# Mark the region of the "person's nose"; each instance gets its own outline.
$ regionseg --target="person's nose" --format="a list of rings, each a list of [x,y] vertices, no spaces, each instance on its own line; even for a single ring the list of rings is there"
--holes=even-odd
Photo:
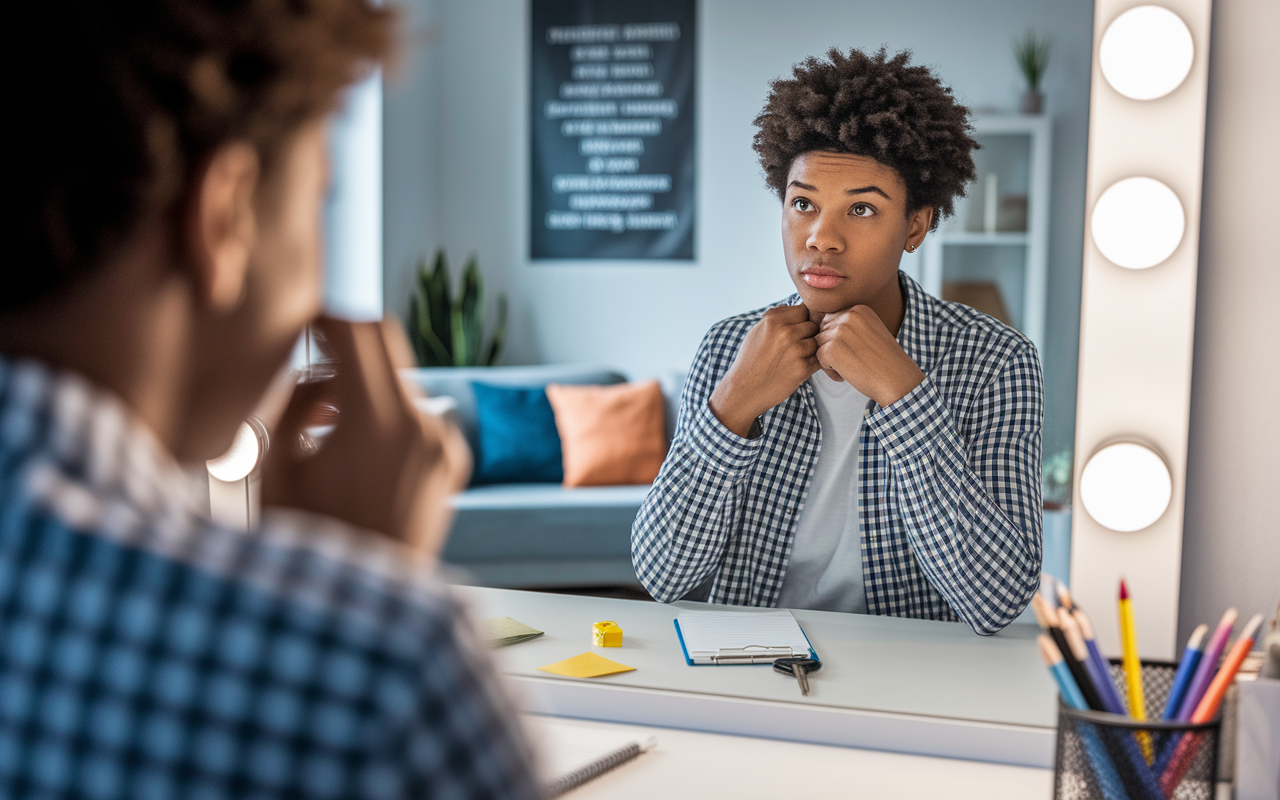
[[[812,252],[829,253],[841,253],[846,245],[836,222],[824,212],[816,215],[810,229],[806,244],[808,249]]]

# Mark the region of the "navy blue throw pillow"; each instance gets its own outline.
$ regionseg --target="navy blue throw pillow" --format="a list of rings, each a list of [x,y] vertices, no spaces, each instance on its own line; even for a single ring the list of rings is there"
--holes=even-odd
[[[559,483],[563,481],[562,449],[553,411],[543,387],[510,387],[473,382],[476,403],[478,446],[473,484],[550,482]]]

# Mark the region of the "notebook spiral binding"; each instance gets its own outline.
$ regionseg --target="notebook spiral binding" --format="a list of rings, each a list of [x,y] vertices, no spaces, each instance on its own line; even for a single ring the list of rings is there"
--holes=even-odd
[[[556,798],[586,783],[640,755],[643,751],[639,743],[633,742],[614,751],[579,769],[555,779],[547,785],[547,798]]]

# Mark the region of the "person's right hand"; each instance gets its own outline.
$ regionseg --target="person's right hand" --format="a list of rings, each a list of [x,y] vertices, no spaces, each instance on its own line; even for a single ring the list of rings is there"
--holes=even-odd
[[[352,323],[323,318],[314,324],[336,361],[336,377],[323,382],[299,385],[274,434],[264,467],[262,504],[290,507],[330,516],[407,543],[418,556],[434,557],[442,546],[452,515],[448,498],[464,485],[470,473],[470,454],[462,435],[454,426],[416,409],[396,370],[413,364],[403,332],[390,323]],[[298,444],[322,403],[337,407],[336,426],[312,455],[305,454]]]
[[[748,437],[755,421],[760,415],[784,401],[820,368],[816,356],[818,345],[815,337],[819,329],[804,304],[770,308],[745,337],[732,365],[713,392],[709,402],[711,411],[724,426],[739,436]]]

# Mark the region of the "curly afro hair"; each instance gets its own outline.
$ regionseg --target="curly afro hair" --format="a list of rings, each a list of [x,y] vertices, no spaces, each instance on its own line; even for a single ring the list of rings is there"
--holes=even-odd
[[[767,185],[784,199],[788,173],[795,158],[809,151],[835,151],[867,156],[896,170],[906,186],[908,213],[928,206],[934,210],[932,228],[954,211],[954,198],[964,195],[965,185],[976,176],[971,152],[980,146],[970,135],[969,109],[957,103],[950,89],[942,84],[927,67],[910,65],[910,50],[890,56],[883,47],[872,56],[853,48],[846,54],[833,47],[824,61],[812,56],[793,69],[793,77],[773,80],[766,106],[753,122],[759,129],[752,144],[759,157]]]
[[[394,13],[366,0],[43,0],[15,5],[7,14],[12,50],[25,73],[5,97],[17,120],[0,163],[10,196],[22,199],[3,219],[6,258],[0,269],[0,314],[55,294],[109,261],[142,221],[173,214],[202,162],[227,141],[246,140],[257,148],[266,173],[302,124],[335,108],[342,90],[392,54]]]

